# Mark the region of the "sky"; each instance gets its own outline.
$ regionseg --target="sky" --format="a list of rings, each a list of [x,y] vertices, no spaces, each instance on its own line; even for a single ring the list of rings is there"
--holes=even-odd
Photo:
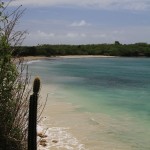
[[[20,21],[18,25],[18,29],[25,30],[29,31],[23,44],[23,45],[27,45],[32,46],[40,44],[90,44],[113,43],[118,40],[121,44],[126,44],[142,42],[150,43],[150,0],[16,0],[11,3],[12,8],[22,5],[26,10]]]

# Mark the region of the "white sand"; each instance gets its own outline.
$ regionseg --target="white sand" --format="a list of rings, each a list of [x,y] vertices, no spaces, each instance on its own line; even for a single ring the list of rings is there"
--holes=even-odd
[[[98,55],[69,55],[65,56],[58,56],[55,58],[105,58],[114,57],[116,56],[112,56]]]
[[[25,61],[41,60],[58,59],[66,59],[70,58],[68,59],[75,58],[109,58],[114,57],[116,56],[112,56],[98,55],[67,55],[65,56],[54,56],[50,57],[42,56],[34,56],[20,57],[21,58]],[[12,59],[14,63],[18,62],[19,59],[17,58],[13,58],[15,59]]]

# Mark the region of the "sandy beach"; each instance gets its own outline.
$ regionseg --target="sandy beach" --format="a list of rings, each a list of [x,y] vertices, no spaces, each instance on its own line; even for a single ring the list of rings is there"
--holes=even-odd
[[[72,58],[109,58],[110,57],[111,58],[116,56],[112,56],[98,55],[67,55],[65,56],[53,56],[49,57],[43,56],[31,56],[23,57],[25,61],[37,60],[52,59],[67,58],[71,59]]]
[[[111,58],[116,56],[112,56],[98,55],[67,55],[65,56],[53,56],[49,57],[43,56],[29,56],[17,58],[14,58],[12,61],[16,62],[14,63],[18,62],[18,58],[19,60],[20,58],[24,60],[25,61],[41,60],[58,59],[67,59],[82,58],[109,58],[110,57]]]
[[[112,56],[98,55],[68,55],[66,56],[56,56],[56,58],[108,58],[111,57],[109,58],[114,57],[116,56]]]
[[[28,62],[29,61],[38,60],[42,60],[49,59],[49,57],[41,56],[28,56],[26,57],[22,57],[14,58],[11,60],[15,63],[18,63],[19,61],[20,60]]]

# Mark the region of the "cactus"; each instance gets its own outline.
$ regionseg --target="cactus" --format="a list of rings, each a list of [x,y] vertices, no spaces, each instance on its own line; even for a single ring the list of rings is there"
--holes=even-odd
[[[29,112],[29,118],[28,133],[28,150],[37,150],[37,107],[38,93],[40,89],[40,80],[37,76],[34,81],[33,88],[33,93],[30,97]]]
[[[38,93],[40,89],[40,81],[39,77],[37,77],[34,79],[33,88],[33,93]]]

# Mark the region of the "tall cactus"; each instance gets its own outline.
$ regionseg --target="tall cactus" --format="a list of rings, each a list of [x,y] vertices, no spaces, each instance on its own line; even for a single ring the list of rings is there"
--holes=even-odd
[[[37,76],[34,80],[33,87],[33,93],[37,93],[37,95],[40,89],[40,80]]]
[[[40,89],[40,80],[37,76],[34,80],[33,87],[33,93],[30,97],[29,112],[29,117],[28,132],[28,150],[37,150],[37,107],[38,93]]]

